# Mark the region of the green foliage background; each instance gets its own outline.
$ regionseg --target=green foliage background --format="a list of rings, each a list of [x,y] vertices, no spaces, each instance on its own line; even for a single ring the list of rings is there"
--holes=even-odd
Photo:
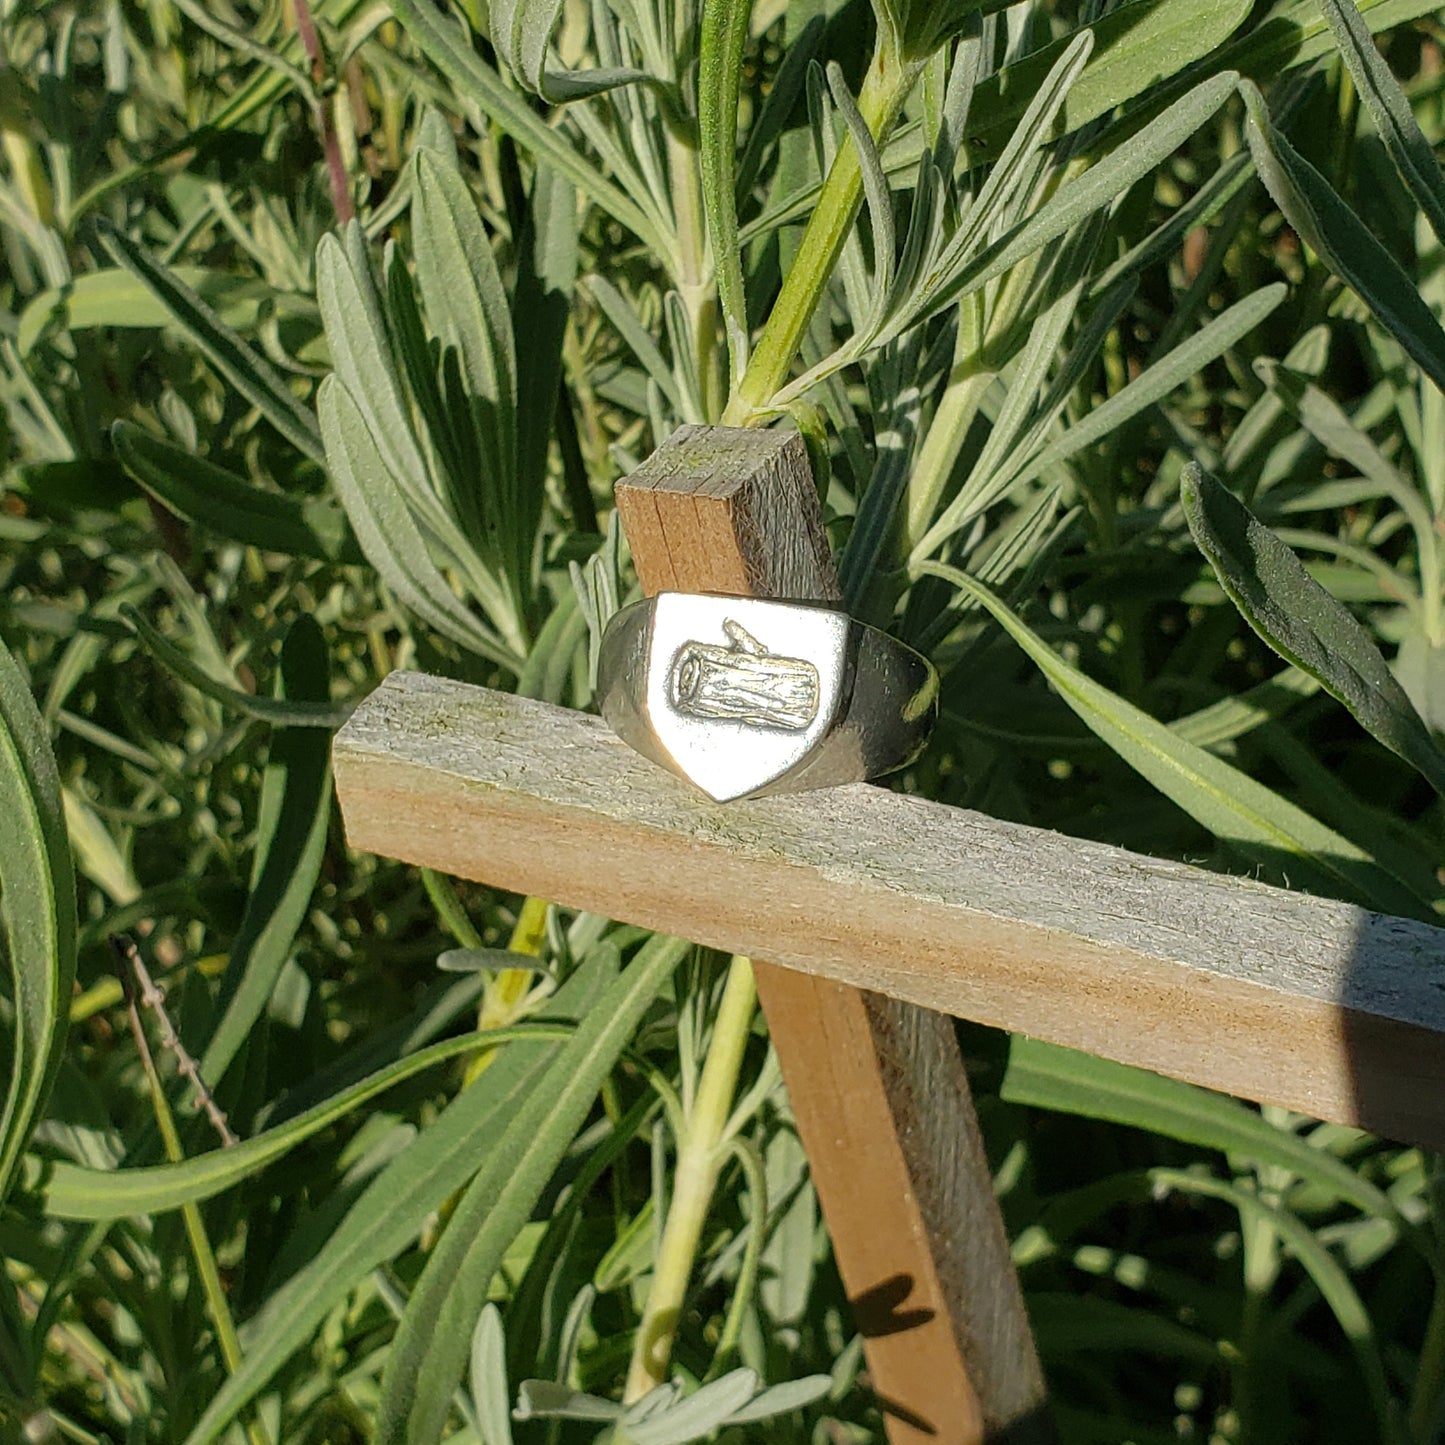
[[[0,505],[0,1073],[0,1438],[28,1441],[511,1442],[882,1439],[882,1426],[744,962],[347,851],[330,793],[329,735],[388,671],[410,666],[587,708],[599,629],[635,587],[610,489],[682,421],[794,427],[808,442],[850,607],[932,655],[944,679],[939,735],[898,785],[953,804],[1425,919],[1440,913],[1445,710],[1443,22],[1425,0],[846,0],[223,0],[13,1],[0,14],[3,480]],[[1445,1183],[1435,1156],[1044,1045],[963,1027],[982,1123],[1064,1440],[1428,1443],[1445,1430]],[[167,998],[133,1026],[110,935],[130,933]]]

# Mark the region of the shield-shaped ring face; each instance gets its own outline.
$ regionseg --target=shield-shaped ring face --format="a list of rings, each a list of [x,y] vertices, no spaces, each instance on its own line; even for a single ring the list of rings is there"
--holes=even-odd
[[[656,598],[647,658],[645,711],[653,732],[680,772],[720,803],[755,793],[778,781],[804,760],[833,724],[843,698],[849,617],[841,612],[746,599],[664,592]]]

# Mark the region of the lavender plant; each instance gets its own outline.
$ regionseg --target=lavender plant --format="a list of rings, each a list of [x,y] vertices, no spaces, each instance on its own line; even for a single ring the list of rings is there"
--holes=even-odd
[[[547,0],[109,4],[58,12],[15,4],[0,19],[0,223],[9,306],[0,347],[7,469],[0,521],[0,888],[8,1090],[0,1127],[0,1419],[23,1440],[506,1442],[877,1439],[882,1428],[743,960],[724,960],[632,928],[347,854],[331,813],[328,735],[386,671],[412,664],[581,708],[591,704],[597,636],[632,584],[609,487],[683,421],[796,428],[808,442],[850,608],[933,655],[944,678],[939,738],[902,784],[940,799],[1431,919],[1440,911],[1441,393],[1441,34],[1425,0],[872,0]],[[1434,1441],[1445,1413],[1445,1261],[1435,1160],[1382,1142],[1036,1043],[968,1033],[997,1186],[1067,1438]],[[106,939],[126,930],[166,989],[159,1056],[128,1030]]]

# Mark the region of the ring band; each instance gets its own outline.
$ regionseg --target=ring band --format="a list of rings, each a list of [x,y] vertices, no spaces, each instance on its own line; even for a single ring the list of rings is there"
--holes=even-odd
[[[929,661],[888,634],[826,606],[668,591],[614,614],[601,641],[597,689],[601,713],[619,737],[644,756],[693,783],[716,801],[814,789],[864,780],[903,768],[922,752],[937,716],[938,676]]]

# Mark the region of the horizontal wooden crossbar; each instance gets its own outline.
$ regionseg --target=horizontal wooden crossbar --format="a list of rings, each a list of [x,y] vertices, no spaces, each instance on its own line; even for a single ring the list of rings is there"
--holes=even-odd
[[[931,1008],[1404,1140],[1445,1147],[1445,930],[865,786],[715,805],[619,743],[598,718],[427,675],[396,673],[358,709],[334,743],[337,784],[352,845],[846,982]]]

